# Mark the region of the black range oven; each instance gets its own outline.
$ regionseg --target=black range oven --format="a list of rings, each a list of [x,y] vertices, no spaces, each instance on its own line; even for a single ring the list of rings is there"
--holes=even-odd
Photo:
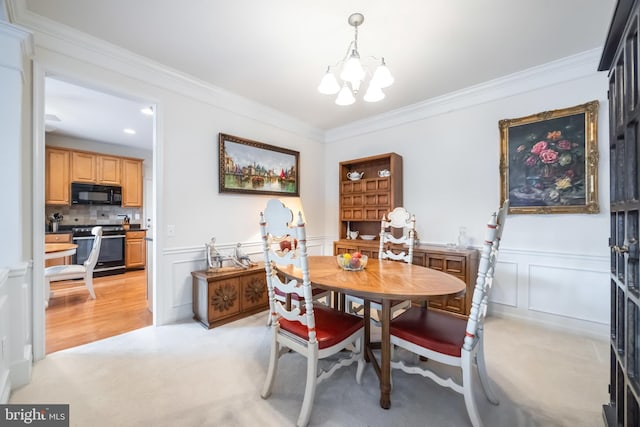
[[[102,226],[103,230],[102,239],[97,263],[94,269],[94,277],[117,274],[121,274],[125,272],[125,238],[126,232],[122,226]],[[72,228],[73,242],[78,245],[74,259],[74,264],[82,264],[88,257],[93,245],[94,237],[91,233],[91,229],[95,226],[81,226]]]

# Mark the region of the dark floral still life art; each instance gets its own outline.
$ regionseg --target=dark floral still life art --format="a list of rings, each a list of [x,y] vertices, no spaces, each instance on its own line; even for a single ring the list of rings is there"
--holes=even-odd
[[[501,138],[501,163],[502,197],[510,199],[511,213],[594,213],[598,211],[597,196],[597,167],[598,159],[596,135],[597,113],[597,101],[585,105],[500,122]]]
[[[540,126],[529,125],[522,129],[515,127],[510,129],[510,150],[512,154],[510,165],[510,202],[518,204],[550,205],[585,204],[584,144],[576,141],[584,141],[584,115],[575,115],[570,117],[554,119],[539,124]]]

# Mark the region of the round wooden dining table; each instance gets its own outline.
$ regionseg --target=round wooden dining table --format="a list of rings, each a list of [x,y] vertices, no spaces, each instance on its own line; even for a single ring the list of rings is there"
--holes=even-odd
[[[366,359],[373,365],[380,382],[380,406],[386,409],[390,407],[391,377],[390,322],[392,300],[409,300],[416,302],[443,296],[458,296],[464,294],[466,286],[462,280],[446,273],[421,266],[394,261],[374,259],[369,259],[365,269],[361,271],[346,271],[339,267],[335,256],[308,256],[310,280],[313,286],[343,294],[349,294],[365,299],[364,318]],[[382,304],[381,322],[380,364],[373,353],[370,338],[370,299],[381,300]],[[277,266],[278,271],[291,278],[302,279],[301,270],[292,266]]]
[[[74,255],[78,246],[77,244],[69,243],[45,243],[45,260],[50,259],[69,256]]]

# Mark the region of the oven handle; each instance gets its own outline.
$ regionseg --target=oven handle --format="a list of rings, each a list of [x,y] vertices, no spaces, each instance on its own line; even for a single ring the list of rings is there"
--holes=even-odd
[[[110,239],[125,238],[125,236],[123,235],[112,235],[110,236],[102,236],[102,239]],[[89,236],[85,237],[73,237],[73,240],[93,240],[94,238],[94,236]]]

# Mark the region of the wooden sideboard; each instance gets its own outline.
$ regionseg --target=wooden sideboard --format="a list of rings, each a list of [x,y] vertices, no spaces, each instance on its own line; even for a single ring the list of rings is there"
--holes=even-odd
[[[466,293],[459,297],[446,297],[439,299],[431,299],[428,303],[430,308],[444,310],[464,316],[469,316],[478,268],[479,254],[476,249],[460,249],[442,245],[420,244],[414,248],[413,264],[419,265],[445,272],[458,277],[466,283]],[[334,243],[334,254],[358,251],[371,258],[378,258],[379,240],[367,241],[359,239],[352,240],[348,239],[342,239]]]
[[[203,270],[192,272],[193,288],[193,305],[194,319],[200,322],[209,329],[259,312],[268,309],[268,295],[266,283],[266,276],[263,262],[247,269],[223,268],[217,271]]]

